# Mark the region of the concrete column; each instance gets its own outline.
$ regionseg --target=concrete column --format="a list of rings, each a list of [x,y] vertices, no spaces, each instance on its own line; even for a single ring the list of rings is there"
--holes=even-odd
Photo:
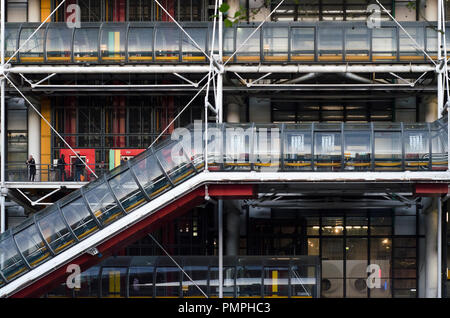
[[[423,198],[424,209],[423,212],[424,213],[425,239],[425,255],[423,255],[424,259],[423,263],[425,264],[425,292],[424,294],[425,298],[438,298],[438,264],[439,260],[437,247],[438,231],[438,223],[437,198]]]
[[[420,9],[419,20],[422,21],[426,20],[429,21],[437,21],[438,11],[438,0],[422,0],[420,4]]]
[[[41,161],[41,117],[37,114],[35,110],[30,107],[28,109],[28,155],[32,155],[37,165],[36,181],[40,181],[41,172],[40,168],[47,170],[47,167],[40,167],[39,165]],[[47,171],[42,171],[42,173],[47,174]]]
[[[238,200],[225,200],[224,204],[226,211],[226,233],[225,238],[226,242],[225,247],[226,245],[225,255],[232,256],[239,255],[240,231],[240,209]]]
[[[418,106],[419,108],[419,121],[422,122],[432,122],[438,119],[438,111],[437,96],[435,95],[423,95],[420,102]]]
[[[41,1],[39,0],[28,0],[28,22],[41,22]],[[46,18],[45,16],[44,19]]]
[[[240,121],[240,108],[238,104],[234,103],[229,103],[227,109],[227,122],[232,123],[239,123]]]

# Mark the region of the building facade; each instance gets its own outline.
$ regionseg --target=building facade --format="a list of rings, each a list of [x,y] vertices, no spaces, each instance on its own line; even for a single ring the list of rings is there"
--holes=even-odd
[[[442,177],[448,170],[446,116],[446,94],[439,96],[439,78],[435,70],[440,61],[439,43],[449,36],[438,27],[439,0],[414,1],[306,0],[295,1],[228,0],[224,11],[228,20],[223,29],[223,52],[213,51],[223,57],[219,64],[228,65],[220,81],[211,83],[210,103],[219,90],[222,102],[223,122],[248,127],[267,124],[281,128],[281,171],[311,174],[311,181],[258,184],[258,193],[250,198],[223,200],[223,229],[225,264],[224,293],[229,296],[294,297],[448,297],[447,257],[449,250],[447,196],[449,179]],[[159,138],[167,139],[176,128],[192,125],[198,120],[216,122],[216,116],[205,104],[205,91],[195,95],[205,83],[209,66],[209,54],[218,33],[213,24],[215,1],[205,0],[42,0],[6,1],[5,58],[9,63],[5,97],[4,183],[7,190],[5,228],[9,230],[39,214],[40,210],[142,153]],[[165,251],[182,263],[200,280],[208,278],[203,288],[208,295],[218,296],[217,267],[203,256],[219,256],[218,204],[213,199],[191,207],[187,212],[155,228],[152,234],[165,250],[147,235],[114,252],[113,257],[83,273],[82,288],[74,291],[63,285],[46,291],[43,296],[148,297],[181,297],[200,296],[199,291],[185,283],[186,278],[165,256]],[[248,160],[251,144],[238,138],[231,143],[239,155],[228,172],[252,170],[261,162]],[[377,266],[379,286],[371,287],[368,279],[372,263]],[[36,164],[36,175],[32,181],[27,161],[32,154]],[[136,281],[155,283],[155,289],[134,288]],[[418,181],[409,180],[408,172],[431,176]],[[381,181],[368,178],[371,172],[390,175]],[[78,172],[77,156],[85,161],[88,167]],[[450,14],[450,6],[444,1],[445,22]],[[141,264],[148,259],[155,263],[149,270]],[[325,181],[320,176],[335,173],[336,178]],[[315,283],[295,284],[302,277]],[[74,22],[79,12],[79,26],[69,27]],[[288,135],[289,129],[306,133]],[[64,165],[57,161],[64,155]]]

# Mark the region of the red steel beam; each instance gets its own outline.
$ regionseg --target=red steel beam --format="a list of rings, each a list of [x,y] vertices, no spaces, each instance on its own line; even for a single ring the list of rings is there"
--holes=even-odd
[[[78,264],[83,272],[111,255],[159,228],[163,225],[179,217],[204,201],[205,191],[205,187],[201,186],[157,211],[146,218],[117,234],[108,240],[100,244],[97,248],[102,257],[92,256],[86,253],[71,261],[70,264]],[[62,266],[11,296],[14,298],[39,297],[64,282],[71,273],[66,273],[67,266]],[[208,186],[208,194],[212,197],[232,199],[237,199],[254,197],[255,194],[253,185],[235,185],[229,184],[225,185],[215,184]]]
[[[431,197],[438,197],[448,193],[448,186],[450,186],[446,183],[417,183],[415,184],[414,185],[414,196]]]

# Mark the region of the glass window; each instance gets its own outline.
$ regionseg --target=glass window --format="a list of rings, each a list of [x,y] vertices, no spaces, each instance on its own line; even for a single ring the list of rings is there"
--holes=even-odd
[[[417,130],[413,129],[408,129],[408,127],[405,127],[404,142],[405,146],[405,159],[406,169],[411,170],[427,170],[429,165],[429,153],[430,149],[429,144],[429,137],[428,130],[426,125],[422,125],[421,130]]]
[[[206,61],[206,57],[200,49],[189,39],[187,35],[183,31],[182,36],[182,43],[183,61],[193,62]],[[186,28],[185,30],[189,35],[204,52],[206,52],[206,39],[208,28]]]
[[[99,297],[99,280],[98,282],[99,275],[99,271],[100,267],[92,267],[87,270],[82,272],[80,277],[81,289],[74,289],[74,297]]]
[[[208,270],[208,266],[184,266],[184,270],[195,283],[198,286],[195,286],[192,282],[187,276],[183,274],[182,285],[183,297],[204,296],[204,293],[207,294]],[[200,288],[203,292],[203,294],[199,289]]]
[[[180,270],[176,267],[158,267],[156,270],[156,296],[171,297],[180,297]]]
[[[254,170],[259,171],[277,171],[280,166],[280,132],[278,126],[267,125],[266,127],[262,126],[258,127],[255,132],[253,141],[254,147],[253,154]]]
[[[89,205],[95,216],[99,219],[101,223],[105,225],[110,223],[120,218],[123,214],[121,209],[117,205],[109,190],[108,185],[104,182],[98,185],[98,183],[92,185],[93,189],[85,192],[85,197]]]
[[[348,216],[346,219],[346,234],[350,236],[357,235],[367,235],[368,231],[368,218],[364,216]]]
[[[347,238],[346,243],[346,297],[367,297],[367,283],[366,285],[367,273],[366,271],[368,263],[368,238]]]
[[[333,132],[315,132],[314,162],[315,166],[315,170],[320,171],[333,171],[340,170],[341,162],[341,133]]]
[[[322,235],[343,235],[344,233],[344,225],[343,227],[344,222],[344,218],[342,217],[322,217]]]
[[[397,49],[396,32],[396,28],[388,27],[383,27],[379,28],[372,28],[372,57],[373,61],[392,61],[397,59]]]
[[[246,170],[250,169],[250,141],[252,137],[253,132],[253,128],[248,125],[243,125],[240,127],[227,127],[224,138],[225,138],[225,152],[224,157],[225,165],[225,169],[230,170]]]
[[[224,297],[234,297],[235,289],[235,274],[236,272],[234,267],[230,267],[224,266],[223,269],[223,293]],[[210,267],[210,279],[209,283],[210,287],[209,295],[210,297],[215,296],[219,296],[219,289],[218,285],[219,281],[218,282],[219,276],[218,267]]]
[[[158,163],[156,159],[152,154],[146,158],[134,164],[132,168],[136,175],[138,180],[149,196],[152,197],[156,196],[160,194],[164,191],[170,188],[170,183],[165,176]]]
[[[320,27],[318,32],[318,45],[319,55],[318,57],[319,61],[338,61],[342,60],[343,56],[343,35],[344,33],[342,28],[330,27]]]
[[[293,132],[285,132],[284,149],[284,166],[286,170],[311,170],[311,148],[312,140],[310,131]]]
[[[369,29],[365,27],[353,27],[351,28],[346,28],[345,44],[346,54],[346,61],[369,61],[370,38],[369,33]]]
[[[73,48],[74,52],[74,62],[98,62],[98,28],[78,28],[80,29],[75,29],[74,42]]]
[[[448,123],[444,122],[444,126],[439,128],[433,125],[432,124],[431,132],[432,154],[432,170],[447,170],[447,148],[448,150],[447,143],[447,124]],[[437,123],[440,124],[440,122]]]
[[[28,269],[25,264],[18,251],[13,240],[12,236],[9,236],[0,241],[0,269],[5,277],[9,280],[13,280],[20,275],[28,271]]]
[[[145,62],[153,60],[153,28],[130,28],[128,36],[128,60],[131,62]]]
[[[404,27],[409,36],[401,29],[399,29],[400,41],[399,40],[400,50],[400,60],[424,60],[423,48],[424,50],[424,29],[421,27]]]
[[[37,230],[36,226],[33,224],[15,235],[15,239],[20,250],[22,254],[30,265],[32,267],[36,266],[50,257],[50,253],[44,244]]]
[[[343,238],[322,238],[321,245],[322,243],[322,281],[321,286],[322,290],[321,295],[326,298],[334,298],[343,297],[343,279],[344,275],[343,268]]]
[[[75,241],[71,234],[69,230],[66,226],[58,210],[49,214],[42,219],[38,221],[39,226],[42,232],[44,238],[48,243],[53,251],[56,253],[58,253],[64,250],[68,247],[72,245]]]
[[[288,36],[289,28],[285,27],[267,27],[263,29],[263,47],[264,57],[265,61],[288,61]]]
[[[432,27],[427,27],[426,30],[426,50],[432,59],[437,60],[437,50],[438,46],[437,41],[437,35],[438,33],[436,29]],[[448,37],[447,33],[447,29],[446,32],[446,37]]]
[[[390,278],[391,266],[392,240],[388,238],[370,238],[370,264],[378,265],[375,268],[379,267],[381,275],[379,275],[380,279],[381,277],[380,288],[370,288],[370,297],[375,298],[386,298],[391,297],[391,282]]]
[[[47,33],[46,46],[47,61],[52,62],[71,62],[71,55],[72,47],[71,49],[72,39],[72,34],[73,30],[65,26],[61,27],[62,26],[53,26],[48,29]]]
[[[100,50],[103,62],[114,62],[121,61],[125,60],[125,52],[126,32],[126,28],[121,26],[114,26],[104,25],[101,30],[101,35]]]
[[[315,28],[291,28],[291,61],[313,61],[315,53]]]
[[[389,216],[371,216],[370,221],[370,234],[373,235],[390,235],[392,232],[392,218]]]
[[[127,296],[127,268],[113,267],[103,267],[101,274],[101,298],[118,298]]]
[[[365,171],[369,170],[370,166],[371,158],[371,138],[370,129],[368,125],[363,125],[367,130],[355,130],[358,128],[354,125],[346,126],[346,130],[344,134],[344,142],[345,170],[360,171]]]
[[[264,267],[264,297],[288,297],[289,293],[289,269],[286,267]]]
[[[134,180],[129,170],[127,170],[119,174],[109,180],[110,185],[116,197],[122,205],[126,212],[128,213],[135,209],[144,203],[146,199],[144,195],[140,190],[138,186]]]
[[[22,47],[20,51],[20,58],[21,62],[29,63],[38,62],[44,62],[44,57],[43,53],[44,51],[44,43],[45,29],[41,28],[32,36],[30,40],[27,39],[35,32],[35,28],[22,28],[20,35],[20,40],[19,47]]]
[[[236,281],[238,289],[237,292],[237,297],[244,297],[261,296],[262,270],[261,266],[253,265],[249,265],[245,266],[237,266],[237,277]]]
[[[187,157],[184,153],[181,143],[172,143],[167,146],[154,153],[159,160],[164,170],[173,183],[177,184],[192,176],[195,171]]]
[[[175,62],[179,60],[180,42],[180,30],[176,27],[160,27],[156,28],[155,37],[155,52],[157,61],[168,61]]]
[[[72,230],[75,234],[80,240],[88,236],[98,230],[98,226],[97,226],[95,221],[92,217],[85,204],[83,198],[80,197],[69,204],[61,208],[63,214]]]
[[[402,149],[401,132],[379,132],[375,132],[375,170],[397,170],[401,169],[402,153]]]
[[[234,32],[235,28],[229,27],[228,28],[224,28],[223,33],[223,61],[226,62],[230,56],[234,53],[235,49],[234,48]],[[218,39],[216,34],[216,37],[214,41],[214,49],[217,50],[218,48]],[[212,39],[211,37],[210,45],[209,50],[213,49],[212,48]],[[217,35],[217,30],[216,33]]]
[[[237,61],[240,62],[260,62],[260,29],[253,34],[254,28],[242,27],[238,27],[236,33],[236,49],[240,48],[237,54]]]
[[[14,27],[10,28],[6,27],[5,30],[5,57],[6,61],[16,52],[17,46],[17,42],[19,30],[18,27]],[[12,62],[17,61],[17,55],[11,60]]]
[[[141,267],[131,267],[129,270],[129,297],[154,297],[154,266],[143,266]]]

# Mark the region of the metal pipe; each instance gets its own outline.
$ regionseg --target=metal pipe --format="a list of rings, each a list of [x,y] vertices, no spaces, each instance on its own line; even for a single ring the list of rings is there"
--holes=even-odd
[[[442,198],[438,196],[438,207],[437,211],[438,215],[437,224],[437,276],[438,274],[437,281],[437,298],[442,298]]]
[[[437,73],[437,95],[438,111],[437,118],[441,118],[442,117],[444,93],[443,90],[443,77],[442,70],[438,70]],[[438,38],[437,39],[437,58],[440,64],[441,63],[442,57],[441,51],[442,41],[442,3],[441,5],[442,0],[438,0],[438,14],[437,29],[438,27],[437,34]]]
[[[218,242],[219,266],[218,270],[219,274],[219,284],[218,282],[219,290],[219,298],[223,298],[223,200],[221,199],[219,200],[218,201]]]
[[[223,67],[226,72],[253,73],[344,73],[348,72],[357,73],[391,72],[398,73],[421,73],[435,71],[436,69],[434,65],[426,64],[398,64],[360,65],[356,64],[346,65],[320,65],[293,64],[289,65],[228,65]],[[77,66],[73,65],[69,66],[31,66],[11,66],[4,71],[16,74],[47,74],[51,73],[62,74],[96,74],[100,73],[121,74],[126,74],[133,73],[137,74],[148,73],[152,74],[161,73],[209,73],[209,65],[147,65],[125,66],[116,65],[112,66]]]

